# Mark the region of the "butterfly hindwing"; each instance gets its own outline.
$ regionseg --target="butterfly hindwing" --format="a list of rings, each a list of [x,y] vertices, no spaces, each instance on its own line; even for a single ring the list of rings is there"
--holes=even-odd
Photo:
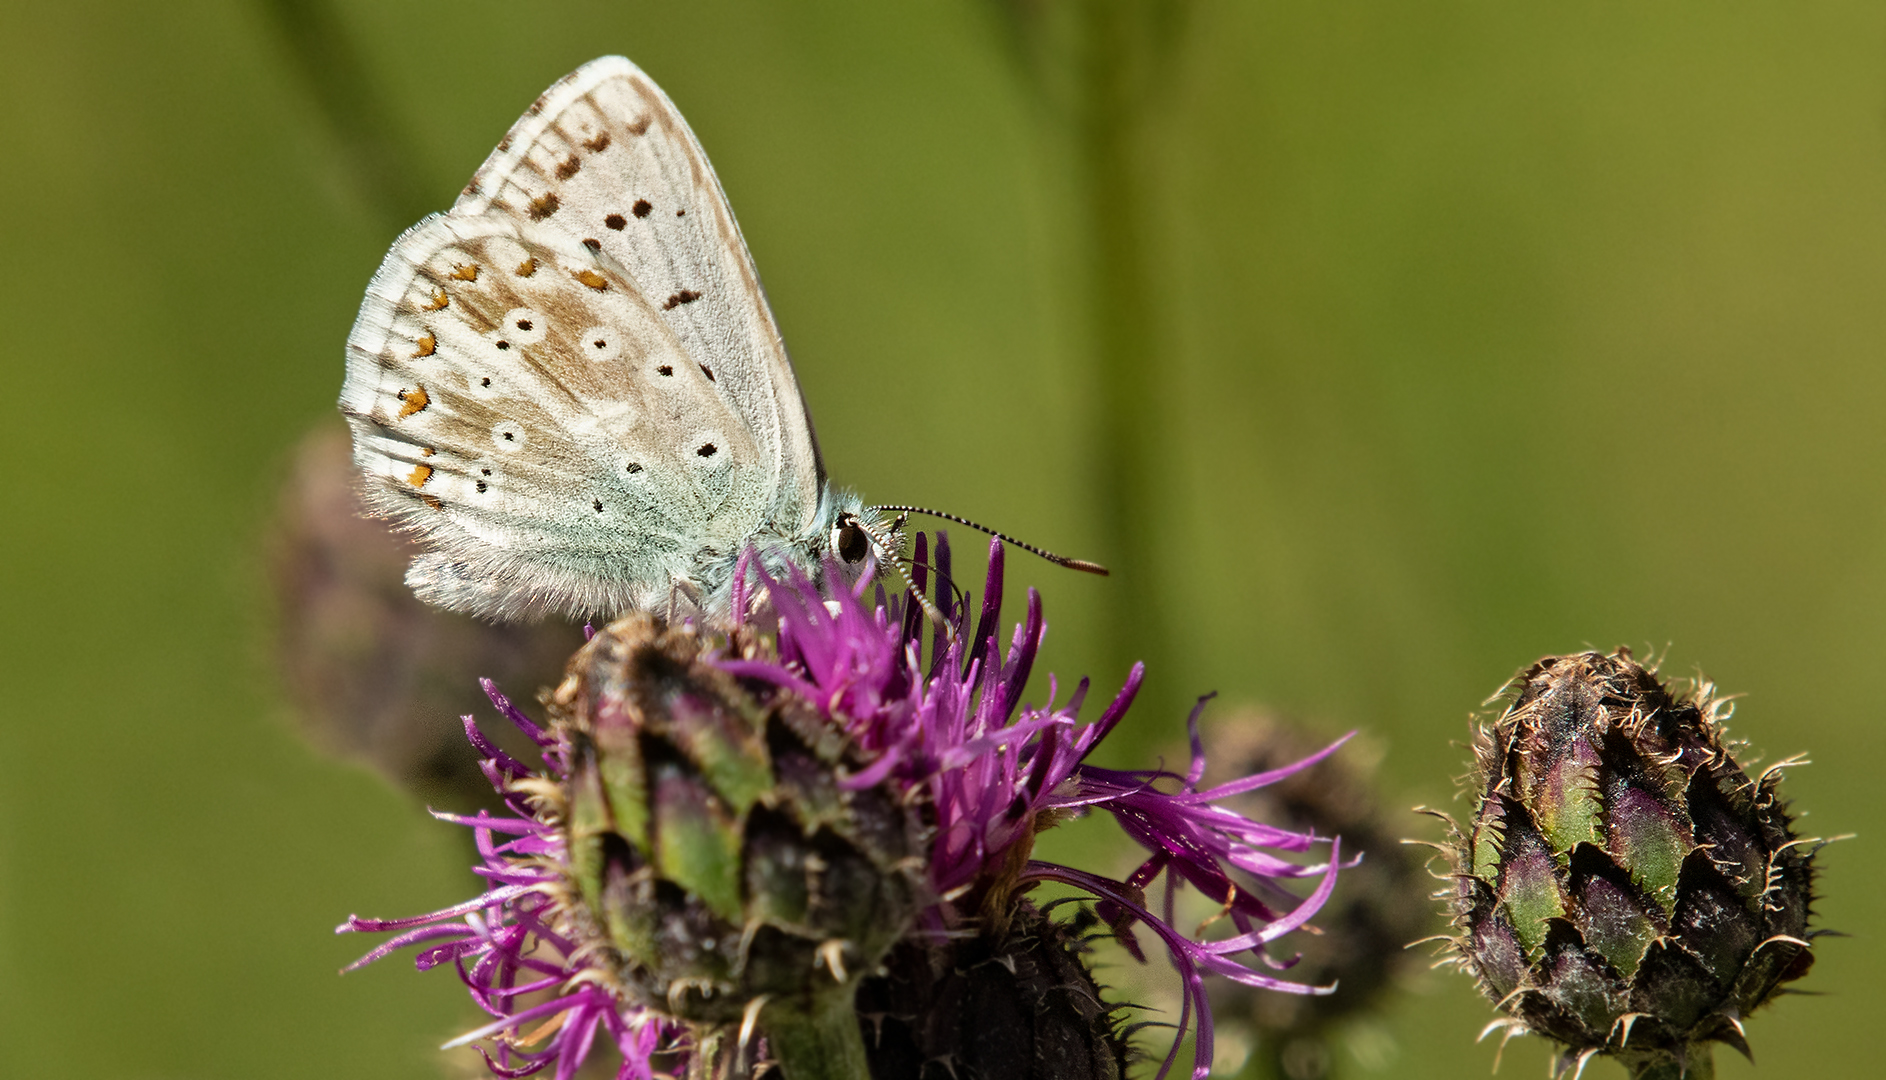
[[[502,213],[430,217],[397,242],[373,280],[350,341],[343,398],[371,506],[417,532],[435,552],[418,560],[409,579],[429,602],[500,617],[649,607],[698,576],[702,563],[718,564],[762,526],[774,500],[773,469],[768,454],[626,269],[577,241]]]

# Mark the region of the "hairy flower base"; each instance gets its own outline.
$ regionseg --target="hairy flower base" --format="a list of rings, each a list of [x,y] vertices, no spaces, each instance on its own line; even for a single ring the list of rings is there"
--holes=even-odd
[[[1024,705],[1022,696],[1045,630],[1038,596],[1030,589],[1026,615],[1001,648],[1002,547],[994,543],[980,611],[953,602],[948,544],[939,535],[933,561],[920,535],[914,561],[921,591],[933,565],[938,577],[937,606],[953,630],[925,649],[925,613],[907,597],[863,603],[864,584],[823,597],[806,578],[769,579],[750,556],[742,561],[733,605],[747,620],[719,634],[698,630],[705,658],[733,681],[716,684],[717,716],[755,716],[776,707],[813,717],[845,751],[823,757],[838,792],[887,791],[922,815],[921,908],[887,967],[871,959],[863,995],[902,1004],[895,1020],[918,1032],[899,1045],[930,1058],[964,1053],[961,1013],[949,1014],[954,964],[896,962],[914,955],[1026,955],[1048,983],[1071,987],[1080,962],[1064,933],[1021,898],[1041,882],[1058,882],[1094,897],[1095,913],[1136,956],[1132,926],[1142,925],[1163,943],[1184,984],[1179,1034],[1158,1075],[1169,1073],[1187,1031],[1196,1031],[1193,1077],[1209,1073],[1213,1032],[1203,976],[1292,993],[1327,992],[1278,978],[1264,948],[1309,920],[1331,892],[1340,860],[1337,843],[1316,866],[1289,861],[1324,841],[1233,814],[1221,801],[1287,777],[1336,749],[1287,767],[1200,791],[1205,758],[1191,717],[1193,760],[1186,774],[1098,769],[1084,761],[1129,708],[1144,673],[1138,665],[1096,720],[1080,722],[1086,680],[1062,703],[1052,677],[1044,706]],[[636,925],[637,916],[595,911],[595,873],[572,865],[569,814],[594,744],[567,716],[619,708],[601,683],[563,696],[563,720],[541,728],[486,683],[493,705],[540,748],[544,765],[535,771],[497,749],[467,716],[466,731],[511,815],[439,816],[474,829],[488,889],[478,900],[410,920],[351,919],[338,930],[397,932],[354,966],[415,945],[422,970],[451,963],[492,1021],[452,1044],[478,1043],[495,1074],[524,1077],[552,1066],[567,1080],[604,1037],[621,1053],[621,1080],[683,1068],[700,1046],[762,1056],[774,1007],[764,995],[746,1000],[735,1040],[728,1025],[690,1028],[624,976],[624,931],[600,940],[598,927]],[[660,775],[722,778],[682,787],[715,816],[734,862],[706,876],[739,885],[716,902],[723,913],[779,910],[746,867],[755,852],[741,807],[789,807],[797,797],[783,787],[729,797],[724,753],[697,754]],[[1036,832],[1095,809],[1105,809],[1149,857],[1124,881],[1029,858]],[[1096,1077],[1117,1075],[1118,1045],[1099,999],[1030,1021],[1038,1045],[1081,1042]],[[627,845],[625,868],[653,865],[660,858],[629,792],[655,792],[653,765],[636,757],[617,769],[609,820]],[[1232,935],[1212,940],[1173,927],[1175,893],[1187,884],[1220,906]],[[849,938],[826,949],[827,980],[840,974]],[[857,1019],[867,1041],[879,1037],[888,1009]],[[1276,884],[1301,877],[1316,881],[1305,899]],[[613,639],[607,629],[572,662],[573,678],[589,654]],[[761,918],[734,942],[742,949],[770,924]],[[872,1059],[873,1076],[898,1075],[894,1061]],[[1146,902],[1164,874],[1163,903]],[[926,968],[941,984],[912,986]],[[727,960],[736,976],[750,955]],[[690,682],[680,697],[700,697]]]

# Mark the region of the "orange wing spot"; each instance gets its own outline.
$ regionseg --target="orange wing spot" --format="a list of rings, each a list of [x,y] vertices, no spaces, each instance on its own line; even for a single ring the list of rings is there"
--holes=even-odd
[[[436,511],[442,511],[444,507],[441,499],[431,495],[421,495],[421,500],[430,508]]]
[[[422,457],[427,457],[434,456],[436,450],[431,447],[422,447],[420,452]]]
[[[518,266],[514,272],[517,276],[524,277],[529,277],[533,275],[537,265],[534,257],[528,257],[525,261]]]
[[[429,405],[429,396],[423,386],[417,386],[411,391],[401,391],[397,396],[403,403],[398,415],[402,420],[423,410]]]
[[[528,208],[529,217],[534,221],[540,221],[554,214],[560,206],[560,201],[555,192],[547,192],[529,201]]]
[[[407,482],[415,488],[420,488],[429,480],[434,470],[427,465],[421,464],[416,466],[407,478]]]
[[[574,271],[573,276],[582,284],[596,291],[605,291],[608,287],[608,282],[602,275],[593,270]]]
[[[470,282],[478,279],[479,267],[475,264],[458,265],[450,276],[459,280]]]
[[[412,358],[421,358],[433,355],[436,349],[436,338],[432,333],[427,333],[416,340],[417,351],[412,354]]]
[[[422,310],[431,311],[443,310],[450,302],[447,294],[443,288],[435,288],[433,298],[422,306]]]

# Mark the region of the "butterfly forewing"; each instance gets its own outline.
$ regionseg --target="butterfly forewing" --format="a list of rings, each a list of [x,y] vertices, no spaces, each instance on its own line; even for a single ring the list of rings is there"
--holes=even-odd
[[[371,286],[349,346],[349,373],[342,397],[373,507],[409,525],[438,552],[417,561],[411,581],[425,599],[447,607],[503,617],[648,607],[760,529],[773,497],[772,470],[762,449],[625,269],[567,237],[495,214],[430,218],[397,242]]]
[[[813,524],[824,479],[810,425],[787,357],[739,229],[711,166],[685,121],[660,88],[629,60],[607,56],[584,66],[545,93],[482,166],[454,208],[455,215],[500,211],[565,233],[599,250],[626,269],[690,356],[712,374],[717,389],[745,422],[773,475],[775,501],[768,519],[787,535],[800,535]]]

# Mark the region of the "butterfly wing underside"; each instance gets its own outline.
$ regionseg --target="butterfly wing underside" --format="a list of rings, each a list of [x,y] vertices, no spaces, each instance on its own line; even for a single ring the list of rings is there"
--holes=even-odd
[[[741,232],[712,166],[683,117],[657,84],[628,59],[613,55],[589,62],[548,90],[517,123],[474,176],[452,212],[479,213],[495,209],[549,225],[598,247],[639,281],[685,348],[699,361],[712,364],[720,387],[776,467],[778,502],[770,519],[789,535],[798,535],[815,521],[825,476],[812,427],[790,362]]]
[[[407,578],[424,600],[496,619],[655,608],[681,588],[707,592],[723,586],[737,550],[751,541],[802,544],[817,527],[824,477],[803,403],[743,242],[711,169],[686,125],[654,83],[623,58],[603,58],[556,84],[513,128],[450,212],[427,219],[398,240],[373,280],[350,339],[342,409],[349,419],[370,505],[416,532],[430,550],[415,560]]]

